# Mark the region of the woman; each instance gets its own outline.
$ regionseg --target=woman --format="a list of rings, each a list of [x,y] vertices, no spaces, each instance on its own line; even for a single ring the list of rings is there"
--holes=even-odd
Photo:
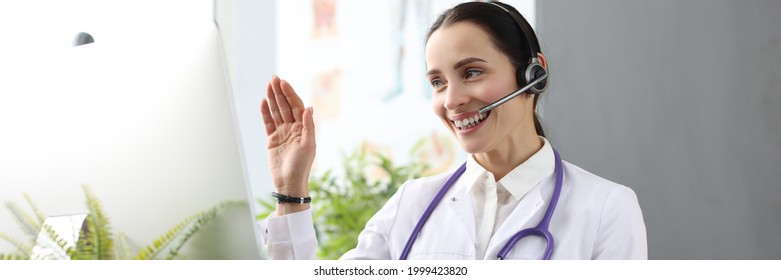
[[[647,259],[646,233],[642,214],[634,192],[629,188],[606,180],[561,160],[546,139],[535,110],[539,95],[544,92],[547,64],[532,29],[517,11],[507,4],[472,2],[461,4],[443,13],[430,29],[426,44],[427,77],[433,89],[433,111],[453,134],[463,149],[471,155],[463,166],[456,171],[406,182],[381,210],[374,215],[360,235],[357,247],[343,255],[343,259],[598,259]],[[269,139],[269,163],[279,203],[275,214],[261,225],[267,234],[267,247],[271,259],[314,259],[316,240],[309,208],[307,182],[315,153],[313,110],[305,107],[289,84],[273,76],[260,108]],[[551,233],[552,239],[534,237],[521,238],[519,231],[537,226]],[[531,89],[516,97],[503,99],[507,94],[530,84]]]

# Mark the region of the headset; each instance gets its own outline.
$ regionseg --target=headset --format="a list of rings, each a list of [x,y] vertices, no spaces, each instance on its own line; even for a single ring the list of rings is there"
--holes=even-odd
[[[525,69],[518,69],[516,72],[516,80],[519,85],[525,85],[520,89],[511,93],[495,102],[484,107],[479,110],[480,113],[484,113],[527,91],[533,94],[538,94],[544,92],[547,87],[547,79],[548,75],[538,58],[538,53],[541,53],[537,39],[529,23],[513,8],[507,4],[495,2],[487,2],[499,8],[510,16],[521,31],[521,35],[525,38],[528,43],[530,54],[530,60]]]

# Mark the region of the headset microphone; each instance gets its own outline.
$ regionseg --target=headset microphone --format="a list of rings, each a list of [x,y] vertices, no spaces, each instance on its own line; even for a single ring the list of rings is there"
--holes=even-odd
[[[521,94],[529,90],[533,87],[542,82],[547,78],[547,73],[545,73],[538,78],[522,88],[517,90],[494,102],[480,109],[479,112],[480,114],[485,113],[500,105]]]

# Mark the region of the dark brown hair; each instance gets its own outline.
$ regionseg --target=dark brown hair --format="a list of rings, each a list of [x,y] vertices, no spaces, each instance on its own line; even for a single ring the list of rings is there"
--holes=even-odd
[[[527,67],[530,60],[530,44],[512,17],[500,8],[492,4],[477,2],[467,2],[458,5],[442,13],[432,25],[427,34],[426,41],[430,37],[432,33],[442,27],[446,27],[459,22],[467,22],[474,23],[486,32],[492,40],[497,49],[508,56],[516,72]],[[541,136],[546,136],[536,111],[537,106],[540,94],[535,94],[533,102],[535,110],[533,116],[536,133]],[[516,9],[509,5],[505,4],[500,4],[512,13],[520,14]],[[518,88],[524,83],[523,79],[516,79]],[[534,33],[529,35],[536,36]],[[539,46],[536,46],[539,51]]]

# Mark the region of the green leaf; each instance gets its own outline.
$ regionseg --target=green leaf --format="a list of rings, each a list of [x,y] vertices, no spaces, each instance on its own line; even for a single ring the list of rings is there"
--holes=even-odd
[[[46,218],[46,215],[41,211],[28,193],[23,193],[23,195],[28,204],[33,211],[34,214],[37,219],[37,223],[39,224],[43,224]]]
[[[11,254],[4,254],[0,253],[0,260],[25,260],[30,258],[28,257],[27,257]]]
[[[72,259],[91,260],[108,260],[115,259],[113,239],[111,235],[111,230],[108,219],[104,213],[101,203],[88,186],[84,185],[83,188],[86,198],[86,205],[88,210],[88,214],[85,223],[80,232],[78,241],[76,247],[77,251]]]
[[[14,256],[22,259],[29,259],[32,254],[32,249],[36,244],[39,232],[43,231],[64,251],[71,257],[72,247],[68,245],[66,241],[59,236],[50,226],[43,224],[46,216],[43,214],[28,194],[24,192],[24,197],[35,215],[30,215],[24,212],[21,208],[12,202],[6,202],[7,206],[14,216],[19,224],[29,237],[30,241],[26,244],[15,239],[4,233],[0,233],[0,239],[4,239],[16,247],[19,252]]]
[[[42,231],[46,232],[50,239],[54,241],[68,256],[71,259],[77,259],[76,252],[72,246],[68,244],[69,243],[59,236],[59,235],[50,225],[44,224],[42,227]]]
[[[16,248],[19,253],[19,257],[25,259],[29,259],[31,254],[33,245],[29,245],[14,238],[7,234],[0,232],[0,239],[6,240],[8,242]],[[28,243],[34,244],[34,240]]]
[[[145,247],[133,258],[136,260],[148,260],[155,259],[157,255],[181,233],[185,230],[187,226],[199,217],[200,212],[195,214],[194,214],[187,217],[175,225],[174,226],[152,242],[152,244]]]
[[[179,257],[179,253],[183,246],[201,229],[217,217],[220,212],[246,205],[245,201],[227,201],[229,202],[224,202],[205,211],[203,211],[197,214],[198,216],[195,221],[176,244],[172,245],[172,248],[166,258],[170,260]]]
[[[115,244],[115,255],[118,260],[129,260],[133,258],[133,253],[126,235],[122,232],[118,232],[116,237]]]
[[[41,223],[36,220],[36,218],[27,213],[20,207],[16,204],[10,201],[5,203],[6,205],[19,225],[26,234],[33,239],[37,237],[39,230],[40,232]]]
[[[169,252],[167,259],[174,259],[179,257],[179,252],[189,239],[194,235],[204,226],[216,217],[220,212],[247,204],[243,201],[228,201],[219,204],[207,210],[198,212],[187,217],[178,223],[139,252],[134,258],[137,260],[149,260],[154,259],[166,248],[170,245],[172,249]]]

